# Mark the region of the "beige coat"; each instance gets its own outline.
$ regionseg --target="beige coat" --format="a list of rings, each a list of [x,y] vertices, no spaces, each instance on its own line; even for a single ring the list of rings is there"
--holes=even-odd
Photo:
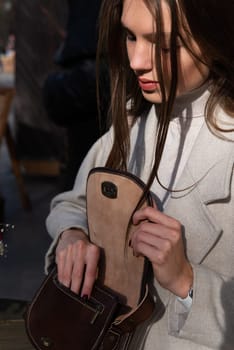
[[[217,137],[204,124],[197,138],[187,163],[178,183],[180,189],[190,188],[182,192],[172,194],[164,211],[179,220],[183,224],[185,244],[187,255],[194,268],[194,294],[192,308],[187,312],[175,296],[159,286],[155,280],[152,290],[161,306],[161,311],[143,325],[138,328],[131,349],[161,350],[195,350],[216,349],[223,350],[234,349],[234,179],[233,175],[234,153],[234,143]],[[85,192],[87,176],[91,168],[98,166],[104,166],[112,143],[112,129],[94,145],[88,154],[78,174],[73,191],[59,195],[52,202],[52,210],[47,220],[48,231],[54,240],[47,254],[46,261],[46,267],[54,257],[53,252],[58,236],[63,230],[72,226],[81,228],[87,232]],[[157,124],[153,108],[146,120],[141,119],[134,125],[131,135],[131,154],[129,164],[129,170],[140,176],[143,181],[147,180],[152,165],[155,146],[155,132]],[[231,120],[220,110],[218,114],[222,126],[227,127],[225,123]],[[229,137],[234,138],[233,132]]]

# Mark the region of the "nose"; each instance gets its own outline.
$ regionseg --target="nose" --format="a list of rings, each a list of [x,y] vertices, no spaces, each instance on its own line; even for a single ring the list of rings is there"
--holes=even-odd
[[[131,51],[129,59],[130,61],[130,68],[136,72],[143,71],[148,71],[152,69],[153,63],[153,50],[152,45],[147,45],[140,43],[136,42],[134,46]]]

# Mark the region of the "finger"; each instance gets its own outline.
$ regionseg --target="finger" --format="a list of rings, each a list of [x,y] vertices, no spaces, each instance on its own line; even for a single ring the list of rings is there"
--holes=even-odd
[[[74,245],[73,252],[73,263],[71,279],[71,290],[76,293],[79,293],[84,277],[85,267],[85,263],[86,265],[85,259],[87,247],[87,243],[82,240],[80,240]]]
[[[155,224],[148,223],[141,226],[136,230],[132,236],[131,242],[131,246],[134,248],[136,248],[139,243],[143,242],[149,245],[153,246],[157,246],[157,244],[158,240],[163,239],[165,238],[161,238],[160,234],[157,234],[157,230],[155,230],[155,228],[156,224]]]
[[[133,234],[130,240],[139,239],[143,237],[146,238],[153,240],[157,237],[164,240],[169,240],[176,243],[177,241],[180,237],[180,231],[170,228],[161,224],[154,223],[147,221],[145,221],[140,223],[140,224],[136,230]],[[150,234],[150,236],[146,236]]]
[[[67,287],[71,286],[70,285],[71,280],[72,262],[72,245],[68,245],[66,249],[63,250],[58,253],[57,263],[58,269],[58,279],[60,282],[61,283]]]
[[[157,240],[156,244],[152,244],[154,245],[148,243],[147,239],[145,240],[138,241],[138,243],[134,246],[133,250],[134,250],[136,256],[143,256],[147,257],[152,264],[160,266],[166,263],[171,252],[171,248],[172,246],[170,242],[166,240],[158,239]]]
[[[142,208],[140,209],[135,212],[133,216],[133,220],[132,220],[134,225],[140,224],[139,223],[139,222],[144,220],[148,220],[154,216],[155,218],[155,211],[157,211],[158,210],[152,207],[148,207],[148,206],[144,208]],[[152,219],[151,221],[153,221]]]
[[[145,252],[145,248],[153,249],[154,249],[158,252],[161,252],[165,257],[169,255],[173,248],[173,244],[169,239],[165,239],[164,237],[157,236],[153,233],[141,231],[137,232],[132,243],[133,251],[134,249],[135,254],[140,255],[146,255],[149,259],[149,251]],[[142,250],[142,245],[144,248],[144,250]]]
[[[97,271],[98,263],[100,255],[100,250],[97,246],[93,245],[92,244],[87,252],[87,257],[86,262],[87,260],[86,267],[85,276],[82,288],[81,295],[90,297],[93,286],[97,276]]]
[[[151,263],[156,263],[158,254],[159,254],[159,249],[157,249],[157,246],[154,246],[147,243],[148,242],[140,241],[142,242],[138,242],[138,244],[133,247],[133,251],[135,256],[137,257],[139,256],[143,256],[149,259],[150,262],[151,260]]]
[[[146,207],[135,212],[133,216],[133,222],[136,226],[140,221],[147,220],[156,223],[166,226],[170,228],[174,228],[178,229],[180,228],[180,224],[178,221],[171,217],[167,215],[152,207]]]
[[[56,249],[56,254],[55,261],[57,265],[57,269],[59,281],[61,276],[61,271],[62,271],[65,260],[65,256],[66,254],[65,250],[58,251],[60,250]]]

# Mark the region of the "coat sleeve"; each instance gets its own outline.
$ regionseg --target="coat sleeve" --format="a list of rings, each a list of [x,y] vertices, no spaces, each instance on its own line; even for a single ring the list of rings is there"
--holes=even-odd
[[[50,212],[46,220],[46,227],[49,234],[53,240],[46,255],[45,262],[45,271],[48,272],[48,268],[54,261],[54,252],[59,236],[63,231],[72,227],[81,229],[86,233],[88,233],[86,212],[86,186],[88,175],[91,169],[98,166],[104,166],[112,145],[113,134],[111,129],[110,131],[97,141],[89,151],[80,168],[77,175],[73,189],[70,191],[65,192],[58,195],[52,200],[51,205]]]
[[[229,279],[201,265],[193,266],[194,270],[194,283],[193,302],[189,313],[175,296],[171,296],[168,313],[169,334],[182,339],[187,339],[193,343],[213,349],[231,349],[233,345],[234,341],[233,326],[234,328],[234,306],[232,297],[234,292],[234,279]]]

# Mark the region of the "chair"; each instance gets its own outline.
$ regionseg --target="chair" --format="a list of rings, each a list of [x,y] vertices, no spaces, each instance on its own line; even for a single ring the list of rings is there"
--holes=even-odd
[[[15,144],[11,132],[9,125],[9,117],[10,111],[12,104],[13,99],[15,95],[15,87],[0,87],[0,145],[5,136],[6,143],[10,158],[13,172],[16,178],[22,205],[24,209],[28,210],[31,209],[31,203],[23,182],[23,178],[21,173],[20,164],[19,160],[17,158]]]

